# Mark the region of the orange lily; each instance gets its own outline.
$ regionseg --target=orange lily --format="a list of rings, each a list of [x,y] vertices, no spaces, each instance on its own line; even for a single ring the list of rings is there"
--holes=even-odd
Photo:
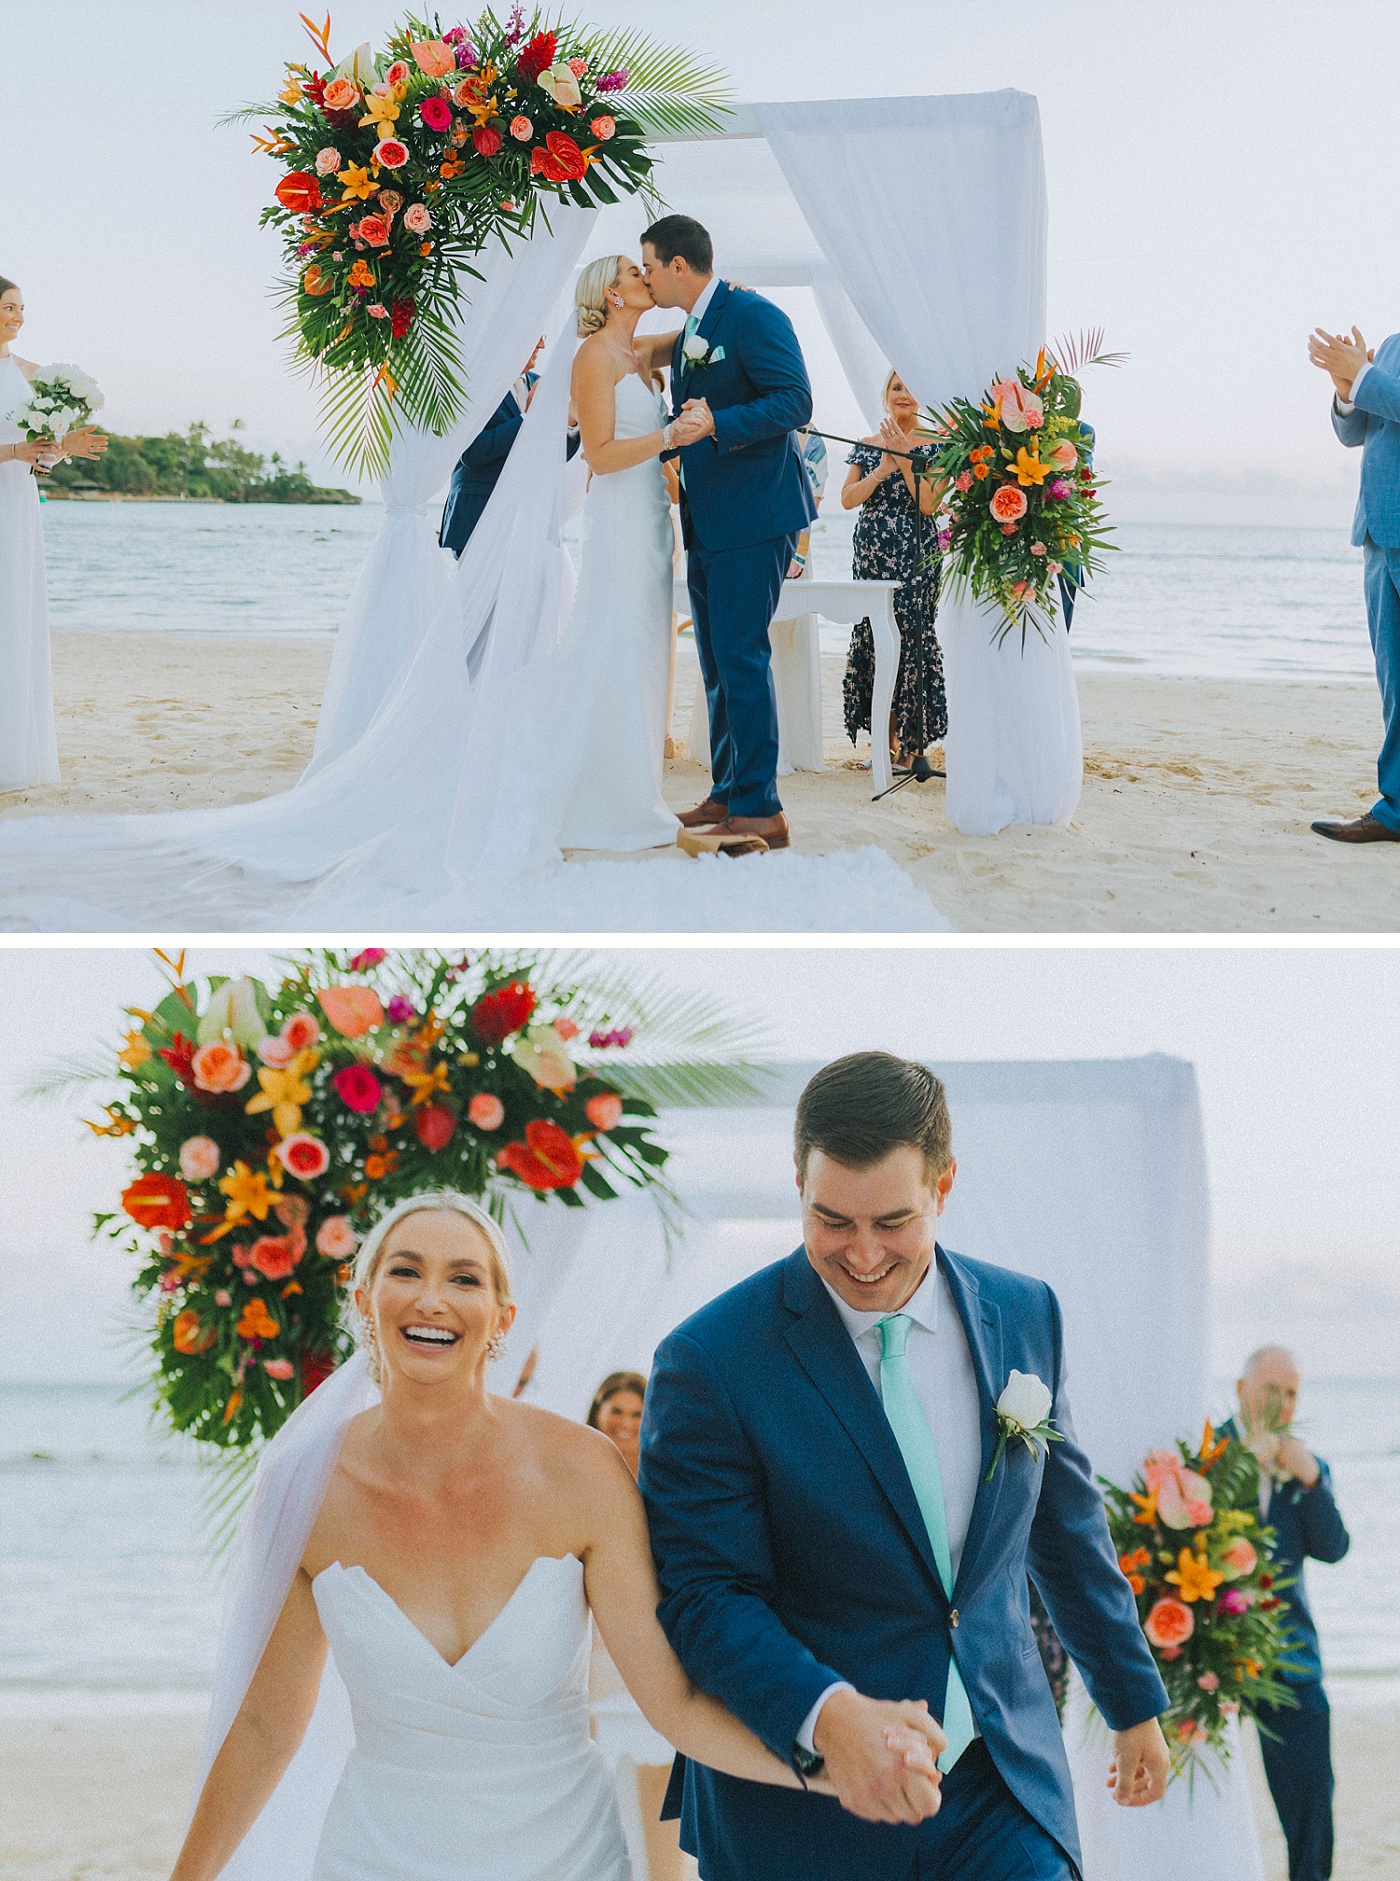
[[[1189,1603],[1213,1598],[1216,1590],[1224,1579],[1223,1573],[1210,1567],[1207,1561],[1184,1547],[1179,1553],[1177,1569],[1168,1571],[1164,1579],[1178,1586],[1182,1600]]]
[[[417,1107],[431,1100],[437,1092],[448,1093],[451,1089],[446,1064],[441,1060],[429,1070],[406,1070],[400,1073],[402,1080],[413,1092],[411,1107]]]
[[[1054,465],[1042,463],[1038,456],[1028,452],[1025,447],[1021,445],[1012,466],[1022,487],[1039,486],[1054,472]]]

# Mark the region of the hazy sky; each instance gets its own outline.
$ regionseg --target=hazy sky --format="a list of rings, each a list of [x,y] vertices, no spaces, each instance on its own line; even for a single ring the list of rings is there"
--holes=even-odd
[[[691,8],[660,0],[590,0],[581,15],[647,28],[727,66],[742,100],[1025,88],[1040,98],[1051,203],[1050,330],[1102,322],[1131,366],[1094,377],[1090,409],[1109,471],[1254,473],[1344,486],[1355,469],[1330,437],[1324,380],[1306,362],[1304,338],[1314,323],[1359,323],[1373,342],[1400,324],[1400,249],[1395,240],[1392,119],[1365,76],[1400,71],[1400,11],[1388,0],[1356,0],[1339,33],[1326,10],[1292,0],[1188,0],[1147,8],[1104,0],[713,0]],[[193,8],[171,0],[71,0],[64,7],[0,0],[0,75],[9,104],[0,131],[9,182],[0,233],[0,272],[21,281],[32,315],[21,351],[83,362],[105,381],[117,430],[244,416],[257,440],[314,451],[309,396],[287,372],[269,294],[277,245],[256,223],[277,174],[269,159],[250,156],[246,129],[214,129],[218,113],[276,92],[283,60],[307,52],[291,0]],[[381,36],[397,9],[345,0],[332,10],[335,47]],[[814,358],[820,417],[841,429],[852,407],[822,359]]]
[[[1116,1057],[1162,1050],[1194,1061],[1200,1082],[1214,1219],[1214,1272],[1229,1285],[1282,1267],[1307,1267],[1337,1280],[1393,1282],[1400,1245],[1400,994],[1393,953],[1383,949],[759,949],[637,949],[638,961],[767,1017],[778,1055],[808,1060],[868,1046],[942,1059]],[[15,1094],[46,1062],[118,1037],[123,1005],[152,1003],[161,984],[150,956],[137,950],[0,949],[0,1033],[5,1043],[0,1109],[0,1377],[111,1371],[111,1328],[122,1308],[126,1275],[115,1255],[87,1240],[90,1212],[112,1205],[127,1166],[119,1144],[94,1140],[76,1119],[95,1104],[20,1105]],[[191,954],[190,971],[270,971],[269,956],[220,947]]]

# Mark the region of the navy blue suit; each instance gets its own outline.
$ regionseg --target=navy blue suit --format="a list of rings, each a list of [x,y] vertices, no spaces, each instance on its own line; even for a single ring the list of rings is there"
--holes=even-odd
[[[813,401],[805,365],[792,325],[781,309],[749,290],[734,289],[719,281],[696,334],[724,357],[697,366],[683,358],[680,335],[673,350],[671,384],[674,416],[687,399],[704,397],[715,417],[715,434],[682,449],[680,507],[693,619],[709,712],[713,796],[735,815],[769,817],[781,809],[776,789],[778,723],[771,671],[770,626],[797,537],[815,517],[816,508],[795,432],[810,421]]]
[[[941,1715],[952,1646],[981,1735],[945,1779],[941,1813],[917,1827],[871,1824],[843,1810],[834,1799],[737,1780],[678,1758],[670,1801],[682,1790],[682,1845],[698,1855],[705,1881],[837,1881],[917,1875],[995,1881],[1065,1876],[1080,1861],[1070,1779],[1056,1710],[1028,1614],[1028,1571],[1108,1724],[1121,1729],[1164,1712],[1168,1701],[1115,1556],[1089,1460],[1075,1442],[1066,1396],[1059,1303],[1043,1282],[937,1250],[978,1373],[984,1477],[996,1445],[995,1401],[1013,1368],[1041,1376],[1054,1392],[1053,1420],[1066,1439],[1034,1458],[1024,1444],[1009,1445],[990,1482],[980,1481],[951,1599],[945,1596],[912,1486],[878,1394],[803,1248],[714,1300],[670,1335],[658,1350],[646,1398],[640,1476],[663,1595],[658,1617],[688,1673],[787,1761],[809,1710],[838,1678],[879,1699],[924,1698]]]
[[[512,390],[455,465],[439,534],[439,545],[451,549],[459,559],[487,504],[523,422],[523,413]]]
[[[1296,1708],[1260,1707],[1260,1745],[1268,1781],[1288,1847],[1290,1881],[1325,1881],[1332,1873],[1333,1839],[1332,1799],[1334,1784],[1330,1753],[1330,1709],[1322,1682],[1321,1648],[1302,1579],[1307,1558],[1333,1563],[1347,1555],[1350,1539],[1334,1500],[1328,1466],[1319,1459],[1321,1474],[1311,1489],[1294,1480],[1273,1486],[1266,1523],[1274,1530],[1273,1558],[1279,1577],[1294,1581],[1281,1593],[1290,1639],[1289,1658],[1280,1675],[1299,1701]],[[1221,1427],[1222,1434],[1239,1435],[1232,1420]]]

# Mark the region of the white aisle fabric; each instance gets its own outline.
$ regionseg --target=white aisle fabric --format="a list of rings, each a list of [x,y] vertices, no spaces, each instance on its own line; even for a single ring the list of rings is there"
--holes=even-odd
[[[0,463],[0,682],[0,792],[60,781],[53,703],[46,578],[38,483],[26,461]],[[20,442],[23,435],[10,416],[29,396],[28,381],[12,356],[0,357],[0,443]]]
[[[836,278],[867,331],[923,404],[937,406],[956,396],[978,398],[990,382],[1033,360],[1045,338],[1047,208],[1038,106],[1029,94],[1006,89],[996,93],[758,106],[762,130]],[[945,666],[949,713],[947,814],[964,834],[989,834],[1009,824],[1067,822],[1077,803],[1083,774],[1077,699],[1064,628],[1057,624],[1049,645],[1012,635],[1001,648],[968,644],[981,632],[990,644],[994,624],[944,598],[938,630],[960,644]],[[842,349],[840,308],[821,309],[859,397],[865,373]]]
[[[1172,1781],[1162,1802],[1135,1809],[1119,1808],[1105,1782],[1112,1751],[1110,1735],[1102,1718],[1093,1708],[1078,1673],[1072,1673],[1064,1720],[1065,1747],[1073,1779],[1076,1815],[1081,1839],[1084,1881],[1178,1881],[1185,1865],[1237,1881],[1265,1881],[1262,1850],[1238,1720],[1231,1720],[1227,1732],[1228,1759],[1212,1756],[1191,1782],[1185,1775]]]

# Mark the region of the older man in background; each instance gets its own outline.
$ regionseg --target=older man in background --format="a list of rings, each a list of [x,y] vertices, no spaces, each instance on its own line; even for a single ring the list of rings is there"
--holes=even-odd
[[[1290,1881],[1325,1881],[1332,1875],[1334,1783],[1330,1751],[1330,1710],[1323,1683],[1317,1630],[1305,1595],[1304,1564],[1308,1558],[1333,1564],[1348,1553],[1349,1537],[1334,1500],[1328,1467],[1291,1432],[1302,1378],[1294,1355],[1279,1346],[1264,1346],[1251,1354],[1237,1383],[1239,1419],[1223,1429],[1241,1436],[1260,1460],[1260,1518],[1275,1531],[1274,1558],[1279,1578],[1293,1581],[1280,1595],[1290,1648],[1280,1675],[1297,1698],[1296,1708],[1260,1707],[1260,1744],[1268,1783],[1288,1846]]]

